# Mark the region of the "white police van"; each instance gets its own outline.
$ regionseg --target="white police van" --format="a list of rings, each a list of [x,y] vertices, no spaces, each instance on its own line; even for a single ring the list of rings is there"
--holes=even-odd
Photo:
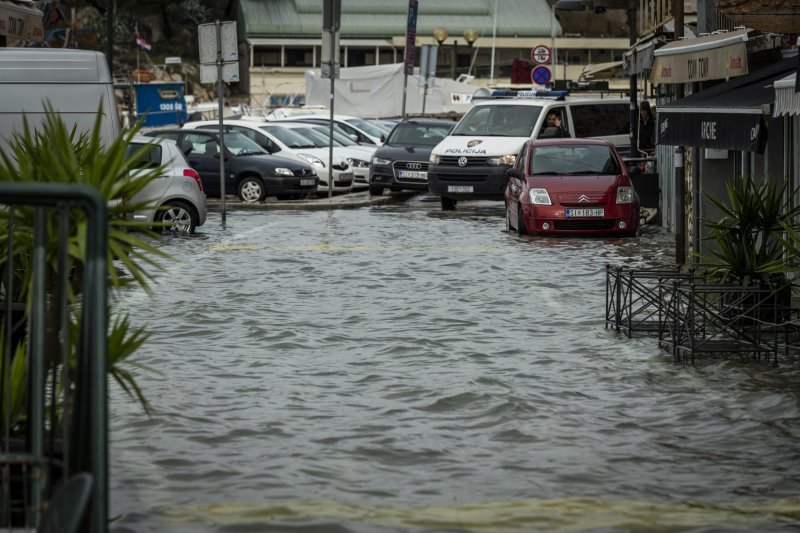
[[[521,91],[511,95],[506,92],[483,99],[473,99],[474,105],[464,116],[449,135],[435,147],[431,154],[427,177],[430,191],[441,196],[442,209],[454,209],[458,200],[467,199],[502,200],[508,179],[505,171],[514,164],[517,155],[525,141],[539,137],[547,127],[546,116],[552,111],[558,113],[566,130],[571,137],[608,139],[625,158],[630,152],[630,121],[629,100],[618,97],[597,98],[571,97],[564,91]]]

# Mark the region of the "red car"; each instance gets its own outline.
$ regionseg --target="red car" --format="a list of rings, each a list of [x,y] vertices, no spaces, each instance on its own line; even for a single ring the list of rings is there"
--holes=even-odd
[[[632,236],[637,234],[640,214],[640,203],[622,159],[612,144],[604,140],[559,138],[526,142],[517,158],[514,166],[508,170],[509,180],[505,190],[506,224],[508,230],[516,229],[519,234],[557,235],[609,235]]]

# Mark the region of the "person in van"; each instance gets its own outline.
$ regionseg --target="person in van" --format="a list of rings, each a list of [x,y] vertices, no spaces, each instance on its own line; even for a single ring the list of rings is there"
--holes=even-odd
[[[639,113],[640,114],[639,129],[639,137],[638,146],[640,151],[645,152],[649,154],[653,152],[655,148],[655,122],[651,107],[648,101],[641,101]]]
[[[547,113],[546,119],[546,123],[540,138],[566,138],[571,137],[570,133],[563,127],[560,112],[552,110]]]

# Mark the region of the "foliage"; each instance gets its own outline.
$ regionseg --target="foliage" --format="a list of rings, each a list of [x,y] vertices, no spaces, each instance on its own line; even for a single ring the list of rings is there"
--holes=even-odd
[[[787,194],[787,184],[764,180],[756,181],[750,176],[726,182],[727,201],[707,195],[706,199],[721,212],[721,218],[715,221],[709,220],[703,221],[709,231],[706,239],[714,242],[717,247],[707,254],[697,254],[701,261],[700,267],[705,268],[710,279],[746,285],[754,282],[772,285],[785,279],[787,273],[800,269],[800,206],[793,206],[790,200],[795,194]]]
[[[144,158],[147,150],[141,150],[127,158],[128,146],[138,127],[121,137],[104,143],[102,115],[99,111],[91,132],[78,132],[76,127],[69,129],[57,113],[48,106],[43,124],[34,130],[25,120],[23,132],[12,134],[7,153],[0,153],[0,181],[62,183],[84,184],[95,187],[107,201],[109,219],[107,269],[110,295],[124,286],[135,283],[147,290],[152,277],[151,271],[161,269],[159,260],[169,257],[147,240],[156,236],[145,223],[132,221],[131,213],[147,206],[133,203],[129,200],[165,170],[160,167],[130,175],[128,171]],[[4,286],[4,296],[15,302],[27,302],[32,289],[33,207],[17,206],[13,209],[0,209],[0,271],[4,271],[9,261],[9,229],[13,235],[13,291]],[[82,209],[69,210],[69,231],[67,242],[68,301],[70,306],[67,342],[71,367],[75,364],[81,313],[81,296],[87,239],[87,218]],[[108,339],[109,373],[131,397],[138,399],[147,411],[148,406],[133,375],[126,367],[141,368],[128,359],[145,342],[147,335],[143,329],[131,329],[127,316],[117,316],[109,326]],[[50,289],[58,274],[58,250],[57,213],[49,213],[47,221],[46,266]],[[25,390],[16,380],[25,379],[25,371],[15,368],[24,357],[14,356],[11,376],[15,381],[13,390]],[[14,399],[12,419],[19,418],[23,403]],[[47,315],[47,324],[55,324],[52,308]],[[24,339],[17,349],[26,349]],[[69,387],[71,383],[60,383],[59,387]],[[48,365],[59,365],[51,360]]]

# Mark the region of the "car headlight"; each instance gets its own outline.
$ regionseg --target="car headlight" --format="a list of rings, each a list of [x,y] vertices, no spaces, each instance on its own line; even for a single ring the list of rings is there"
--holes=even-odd
[[[634,194],[633,188],[628,186],[622,186],[617,189],[616,204],[629,204],[633,202],[633,198]]]
[[[292,176],[295,174],[289,169],[280,167],[275,169],[275,174],[278,176]]]
[[[530,189],[529,194],[530,199],[532,204],[537,205],[552,205],[551,200],[548,193],[546,189],[542,188],[538,188],[536,189]]]
[[[389,165],[391,164],[391,160],[377,157],[372,158],[372,164],[375,165]]]
[[[297,155],[310,164],[317,166],[321,168],[325,168],[324,162],[320,159],[312,155],[301,153]]]
[[[362,168],[370,166],[368,162],[363,160],[352,158],[347,158],[347,161],[354,167]]]
[[[496,158],[489,158],[486,163],[491,166],[513,166],[516,161],[516,154],[507,154]]]
[[[440,161],[440,156],[432,153],[429,158],[429,163],[433,165],[438,165]]]

